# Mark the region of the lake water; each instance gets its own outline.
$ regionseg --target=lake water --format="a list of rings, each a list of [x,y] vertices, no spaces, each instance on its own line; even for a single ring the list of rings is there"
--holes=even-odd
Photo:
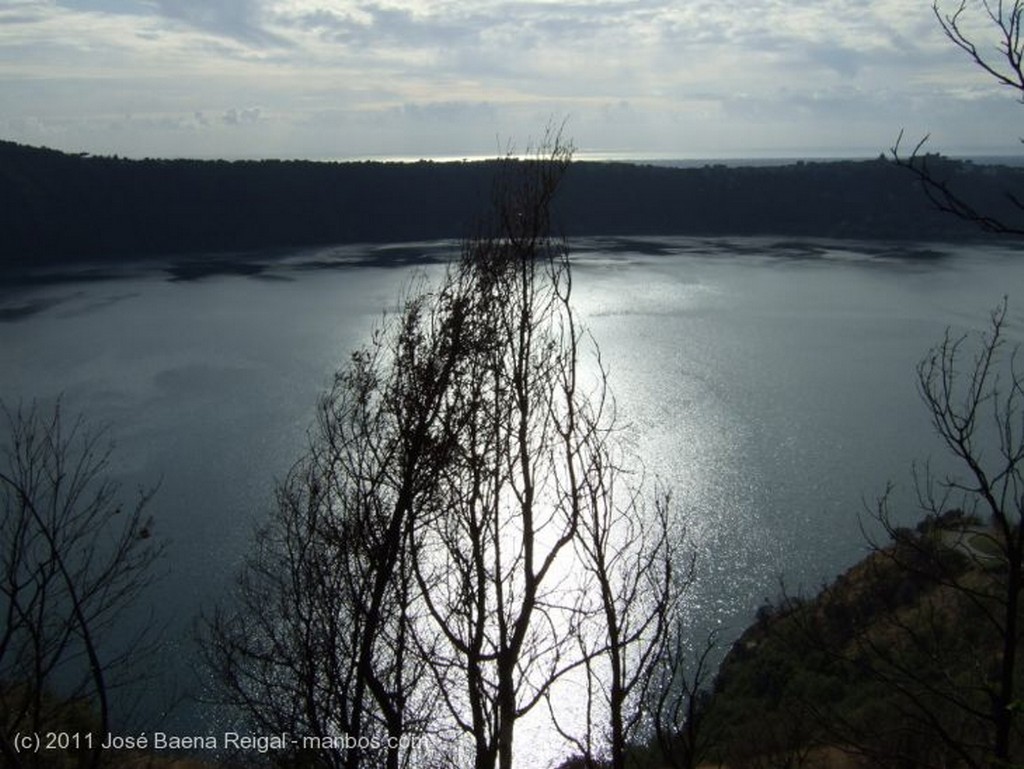
[[[810,591],[864,554],[858,518],[890,479],[897,483],[896,500],[909,522],[915,516],[908,473],[912,461],[940,455],[915,389],[914,365],[947,328],[982,330],[993,307],[1010,293],[1009,337],[1019,342],[1024,326],[1024,253],[1008,247],[690,238],[575,241],[573,247],[576,306],[603,352],[624,430],[649,472],[669,486],[700,560],[689,604],[696,635],[720,627],[726,639],[739,633],[763,599],[778,595],[778,579]],[[253,258],[221,275],[186,263],[97,271],[5,287],[0,295],[0,395],[6,403],[63,396],[66,407],[108,424],[117,443],[117,472],[127,488],[158,483],[154,534],[169,543],[165,577],[148,597],[154,616],[166,625],[162,679],[168,687],[195,667],[188,630],[195,615],[225,596],[254,527],[269,507],[274,481],[284,475],[302,450],[317,396],[413,278],[437,276],[454,245],[444,243],[363,249],[350,247]],[[187,705],[151,728],[193,725],[198,711]],[[425,267],[410,266],[422,252],[432,258]]]

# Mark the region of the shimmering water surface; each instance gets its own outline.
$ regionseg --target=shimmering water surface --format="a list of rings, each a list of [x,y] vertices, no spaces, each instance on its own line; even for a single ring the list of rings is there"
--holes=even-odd
[[[897,485],[896,499],[912,518],[909,464],[939,452],[916,394],[914,365],[946,329],[984,329],[990,309],[1010,293],[1010,337],[1021,340],[1024,315],[1024,253],[1007,247],[800,241],[748,239],[590,240],[573,243],[576,303],[608,366],[624,435],[645,462],[648,476],[668,485],[700,559],[690,605],[695,628],[737,634],[763,599],[778,594],[778,579],[810,589],[856,560],[865,549],[857,518],[891,478]],[[193,666],[187,632],[191,618],[223,596],[245,550],[252,527],[266,513],[273,486],[300,454],[318,393],[418,274],[428,281],[442,266],[409,267],[410,256],[451,252],[449,244],[428,244],[392,250],[348,248],[296,253],[239,274],[207,274],[178,267],[136,269],[4,288],[0,294],[0,395],[6,403],[63,396],[66,406],[109,424],[118,445],[116,470],[128,488],[158,483],[155,533],[169,543],[165,577],[149,596],[155,618],[166,624],[166,678],[178,679]],[[382,266],[387,255],[401,255],[400,266]]]

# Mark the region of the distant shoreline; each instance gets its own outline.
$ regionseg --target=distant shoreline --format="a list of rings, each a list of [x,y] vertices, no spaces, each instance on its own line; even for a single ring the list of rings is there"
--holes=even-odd
[[[0,141],[0,270],[6,274],[30,272],[40,267],[125,260],[177,258],[181,254],[216,254],[218,260],[253,251],[323,247],[335,245],[457,240],[471,235],[486,217],[493,189],[504,161],[387,163],[371,162],[141,160],[75,155]],[[566,237],[690,236],[697,237],[750,236],[926,241],[961,241],[985,238],[976,226],[936,210],[909,171],[880,156],[872,160],[797,161],[784,165],[704,165],[686,167],[615,162],[574,161],[555,200],[554,214]],[[1024,189],[1024,167],[990,166],[928,155],[929,168],[983,210],[1015,222],[1024,221],[1024,213],[1006,194]]]

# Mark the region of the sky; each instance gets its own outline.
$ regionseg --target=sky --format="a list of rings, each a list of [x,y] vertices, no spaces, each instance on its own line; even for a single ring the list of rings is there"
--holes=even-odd
[[[550,124],[563,124],[580,157],[645,158],[871,157],[890,149],[901,130],[913,142],[929,134],[928,148],[948,154],[1017,154],[1024,107],[1011,89],[997,85],[946,39],[927,0],[568,0],[0,0],[0,139],[78,152],[135,157],[255,158],[451,158],[492,156],[531,145]],[[971,0],[969,21],[983,51],[994,51],[998,41]]]

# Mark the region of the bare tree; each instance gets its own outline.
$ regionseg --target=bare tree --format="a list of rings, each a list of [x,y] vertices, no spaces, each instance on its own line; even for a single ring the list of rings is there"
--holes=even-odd
[[[1024,102],[1024,41],[1021,36],[1024,2],[1019,0],[1007,4],[1001,0],[959,1],[951,13],[937,0],[933,5],[933,12],[946,37],[977,66],[1001,86],[1012,89],[1020,101]],[[977,224],[984,229],[994,233],[1017,235],[1024,234],[1024,225],[1019,220],[1024,214],[1024,203],[1010,190],[1004,194],[1011,208],[1007,214],[999,213],[970,198],[950,180],[948,170],[954,166],[940,157],[922,152],[929,138],[925,136],[905,155],[901,147],[903,136],[902,131],[891,151],[893,159],[916,176],[929,199],[941,210]],[[994,45],[979,40],[986,34],[979,32],[979,22],[989,30],[994,38]]]
[[[466,764],[441,745],[470,743],[476,769],[512,768],[517,725],[569,671],[591,665],[599,654],[613,664],[608,702],[614,743],[620,759],[642,711],[627,711],[655,657],[656,638],[671,621],[667,597],[648,604],[645,593],[666,593],[673,569],[667,506],[658,504],[656,524],[643,523],[636,490],[616,500],[617,462],[612,448],[607,379],[594,352],[595,375],[587,374],[585,337],[572,306],[572,280],[567,248],[552,232],[550,206],[571,158],[571,149],[553,132],[530,160],[506,159],[496,187],[494,214],[436,286],[408,295],[403,308],[347,366],[322,404],[309,450],[279,490],[278,503],[239,582],[238,609],[222,612],[208,622],[209,657],[230,702],[264,727],[311,735],[312,758],[325,766],[403,765],[423,758],[402,746],[377,751],[359,746],[416,734],[427,739],[433,763]],[[596,601],[587,592],[588,574],[605,582]],[[336,751],[332,736],[348,735],[346,749]]]
[[[870,556],[822,592],[815,602],[789,601],[780,620],[772,624],[779,638],[818,660],[821,685],[788,694],[814,715],[817,737],[871,759],[872,765],[897,767],[1003,769],[1024,757],[1024,742],[1019,715],[1021,668],[1019,661],[1024,499],[1024,377],[1018,366],[1018,347],[1006,348],[1006,301],[992,313],[987,334],[953,336],[949,331],[917,366],[918,388],[934,428],[952,462],[949,472],[937,474],[929,463],[914,471],[914,483],[924,519],[913,529],[904,527],[889,488],[870,513],[883,537],[869,536]],[[874,702],[808,696],[808,690],[840,691],[854,678],[860,692],[871,692]]]
[[[377,334],[373,344],[354,356],[320,407],[320,420],[305,458],[278,491],[278,505],[239,581],[238,610],[219,613],[208,623],[209,659],[220,677],[229,701],[244,709],[258,724],[318,736],[326,749],[317,753],[326,765],[354,767],[378,758],[357,747],[372,742],[381,729],[392,740],[422,729],[426,722],[409,709],[429,698],[419,690],[424,670],[431,671],[431,693],[442,695],[456,721],[495,705],[495,729],[479,717],[470,729],[495,760],[500,745],[511,762],[512,724],[519,715],[516,689],[525,678],[516,671],[541,633],[529,632],[530,616],[500,630],[499,695],[464,712],[452,695],[460,686],[444,670],[443,640],[458,633],[437,606],[451,580],[435,549],[446,548],[459,557],[469,552],[478,564],[495,554],[489,537],[508,538],[492,519],[466,541],[456,524],[468,472],[496,479],[489,491],[492,507],[484,512],[471,506],[469,515],[494,515],[510,494],[521,496],[525,510],[518,523],[501,520],[500,527],[534,531],[534,451],[544,458],[553,448],[548,410],[554,392],[539,389],[538,370],[549,388],[556,387],[555,370],[536,356],[545,325],[533,272],[550,268],[539,253],[557,179],[549,173],[557,167],[564,170],[568,151],[557,150],[558,161],[508,161],[511,176],[527,181],[520,198],[503,188],[498,197],[497,233],[470,244],[437,290],[408,296],[400,317]],[[538,588],[554,559],[553,554],[537,575],[533,551],[507,556],[511,571],[497,564],[491,581],[480,585],[497,591],[499,606],[522,601],[531,614],[541,598]],[[473,658],[459,668],[471,677],[495,660]],[[519,486],[506,485],[506,461],[523,468]],[[411,755],[398,749],[387,751],[386,765],[397,766]],[[454,611],[469,612],[476,605],[460,592]],[[552,359],[563,352],[543,335],[544,354]],[[335,751],[332,735],[346,735],[356,749],[340,743]],[[564,532],[565,541],[553,546],[556,554],[571,540],[574,526]],[[535,425],[539,413],[546,422],[539,435]],[[470,685],[471,698],[489,696]]]
[[[476,768],[512,767],[515,723],[538,703],[561,674],[581,661],[567,658],[579,611],[571,599],[573,547],[585,502],[583,480],[593,460],[588,448],[595,422],[581,416],[594,406],[585,396],[579,374],[580,332],[571,307],[571,277],[566,248],[550,234],[549,205],[572,152],[556,140],[542,157],[508,164],[512,177],[498,193],[494,230],[467,243],[458,269],[474,298],[474,326],[480,330],[478,352],[466,361],[465,386],[450,396],[448,422],[461,425],[457,451],[440,473],[436,501],[428,515],[421,516],[414,537],[416,575],[437,641],[430,664],[453,721],[473,739]]]
[[[1016,0],[1012,3],[1006,3],[1001,0],[984,0],[980,3],[968,4],[967,0],[961,0],[952,13],[944,12],[937,1],[933,6],[933,11],[947,37],[977,65],[1001,85],[1017,91],[1019,96],[1024,93],[1024,48],[1021,37],[1021,26],[1024,3]],[[978,10],[983,10],[984,16],[997,31],[996,45],[991,49],[978,47],[965,25],[972,5]]]
[[[674,630],[684,628],[682,598],[692,576],[692,561],[682,553],[682,535],[671,526],[669,493],[658,495],[652,512],[645,507],[641,484],[626,486],[631,474],[607,442],[611,428],[593,433],[600,443],[594,448],[592,465],[584,483],[587,492],[577,545],[581,571],[586,576],[581,588],[590,599],[583,605],[585,619],[577,635],[584,661],[586,728],[579,736],[559,725],[556,708],[549,705],[553,719],[564,737],[572,743],[587,767],[606,766],[621,769],[627,765],[631,751],[662,733],[661,709],[656,706],[676,696],[679,682],[668,672],[668,654]]]
[[[955,673],[948,664],[940,676],[928,678],[925,671],[911,669],[899,654],[875,641],[873,645],[887,678],[898,687],[916,721],[968,766],[1004,767],[1020,753],[1020,665],[1018,657],[1024,549],[1024,374],[1019,368],[1019,345],[1006,349],[1007,302],[992,312],[988,332],[977,337],[947,335],[918,365],[918,386],[935,431],[963,474],[935,477],[928,467],[915,474],[918,497],[928,517],[915,534],[897,526],[886,496],[879,501],[876,517],[894,542],[893,547],[876,547],[877,552],[901,571],[934,588],[936,592],[914,618],[901,611],[891,615],[906,642],[939,662],[954,647],[942,624],[953,604],[970,620],[974,655],[991,655],[979,670],[961,662]]]
[[[718,739],[718,727],[707,724],[707,714],[710,697],[710,685],[715,673],[715,655],[719,647],[716,633],[712,632],[706,637],[702,647],[691,649],[688,629],[679,612],[666,617],[669,624],[658,642],[658,654],[644,694],[651,722],[650,731],[663,762],[674,769],[694,769],[703,762]]]
[[[422,659],[414,656],[410,635],[417,598],[407,541],[422,496],[431,488],[447,454],[451,431],[440,420],[440,407],[461,352],[458,301],[444,288],[427,310],[427,294],[407,299],[402,315],[375,336],[373,344],[354,354],[321,404],[308,452],[278,489],[277,504],[269,522],[258,533],[254,549],[240,577],[235,605],[214,615],[205,628],[207,656],[228,701],[264,728],[309,736],[304,747],[322,765],[353,768],[371,762],[392,768],[408,764],[413,757],[408,738],[423,732]]]
[[[474,328],[482,329],[476,355],[466,361],[465,386],[452,396],[448,422],[462,426],[457,450],[442,472],[434,513],[420,516],[414,538],[416,574],[433,624],[431,667],[454,722],[474,740],[475,767],[512,766],[515,723],[544,699],[555,727],[590,765],[606,754],[614,767],[624,767],[631,742],[646,738],[648,696],[658,683],[666,640],[679,621],[682,594],[690,578],[688,563],[670,519],[669,494],[662,494],[650,511],[615,439],[616,427],[606,371],[573,312],[571,267],[566,246],[550,234],[548,206],[570,158],[557,139],[539,159],[511,167],[516,176],[498,195],[496,231],[467,243],[459,269],[477,301]],[[574,669],[585,679],[585,725],[568,726],[560,717],[555,685]]]
[[[817,759],[822,751],[840,749],[866,759],[865,765],[884,767],[1007,769],[1024,759],[1024,729],[1021,720],[1021,584],[1024,561],[1024,373],[1019,368],[1019,345],[1009,344],[1006,301],[991,313],[987,333],[955,335],[950,332],[917,365],[918,390],[947,456],[940,474],[931,463],[914,469],[914,483],[923,519],[908,529],[908,512],[895,507],[891,485],[870,511],[869,555],[809,601],[788,597],[776,611],[765,611],[727,660],[721,682],[724,689],[738,681],[738,691],[753,691],[766,710],[754,719],[737,717],[735,699],[711,714],[713,719],[739,722],[729,735],[730,752],[722,757],[731,767],[744,758],[770,759],[772,765]],[[769,723],[772,740],[761,740],[757,731]]]
[[[82,418],[67,420],[59,403],[49,413],[34,405],[13,410],[3,407],[6,434],[0,458],[0,485],[2,497],[0,528],[0,752],[7,767],[33,766],[45,760],[46,753],[18,752],[13,742],[14,735],[59,729],[73,718],[84,718],[83,729],[96,737],[60,747],[79,750],[91,768],[100,765],[100,736],[110,730],[114,713],[112,694],[134,674],[129,665],[139,660],[148,648],[144,630],[130,638],[115,638],[114,631],[126,633],[125,613],[151,581],[151,566],[161,550],[151,538],[151,522],[142,518],[153,491],[141,491],[133,505],[123,501],[120,486],[109,477],[112,447],[104,431],[91,429]]]

